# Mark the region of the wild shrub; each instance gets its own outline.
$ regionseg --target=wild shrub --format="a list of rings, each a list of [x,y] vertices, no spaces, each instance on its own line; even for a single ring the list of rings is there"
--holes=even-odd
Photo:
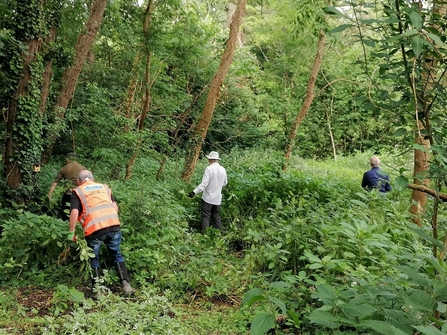
[[[72,277],[76,277],[79,270],[85,267],[85,262],[89,260],[86,244],[82,250],[72,248],[72,244],[66,241],[67,229],[67,223],[46,215],[38,215],[23,211],[1,210],[10,218],[3,222],[2,243],[2,251],[0,255],[0,270],[2,274],[0,280],[4,283],[13,284],[17,281],[30,279],[34,284],[39,283],[43,285],[48,285],[59,276],[65,279],[70,272]],[[69,254],[76,258],[82,256],[80,264],[70,262],[73,258],[68,256]],[[47,279],[52,279],[49,283]]]
[[[148,333],[156,335],[175,334],[187,334],[181,325],[178,319],[174,318],[175,313],[171,305],[166,298],[156,294],[155,290],[145,289],[141,289],[138,301],[135,302],[131,300],[122,298],[114,294],[103,294],[95,304],[90,300],[84,301],[83,305],[76,308],[72,313],[56,317],[46,317],[47,322],[46,326],[41,328],[42,333],[50,335],[77,334],[134,334],[136,335]]]

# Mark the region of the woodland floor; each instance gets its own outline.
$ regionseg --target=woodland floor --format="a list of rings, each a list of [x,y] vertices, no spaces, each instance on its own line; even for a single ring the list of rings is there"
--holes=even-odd
[[[14,331],[14,335],[35,334],[42,334],[39,330],[45,321],[45,316],[53,316],[54,305],[53,302],[54,290],[35,287],[25,287],[17,289],[15,296],[15,301],[18,307],[16,312],[17,320],[6,320],[0,321],[0,329],[8,331]],[[240,298],[236,297],[218,296],[204,301],[202,297],[192,296],[190,302],[176,305],[174,307],[187,312],[177,316],[173,311],[169,316],[174,318],[177,317],[186,323],[194,322],[194,319],[202,317],[207,310],[209,314],[224,313],[230,310],[234,310],[239,308]],[[77,289],[84,294],[87,298],[93,296],[89,287],[85,286]],[[111,291],[116,294],[120,294],[120,287],[111,287]],[[71,310],[70,306],[60,314],[69,314]],[[206,335],[222,334],[218,330],[215,332],[210,332]]]

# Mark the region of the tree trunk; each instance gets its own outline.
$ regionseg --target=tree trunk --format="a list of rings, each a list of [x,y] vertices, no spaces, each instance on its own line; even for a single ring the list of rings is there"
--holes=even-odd
[[[286,170],[292,153],[293,146],[297,133],[297,131],[301,123],[307,114],[313,101],[314,97],[315,86],[317,75],[320,69],[322,62],[324,48],[325,36],[324,32],[320,29],[319,35],[316,54],[313,66],[310,75],[307,87],[306,96],[302,107],[299,113],[293,123],[289,134],[284,153],[285,159],[283,170]]]
[[[101,23],[108,0],[95,0],[92,5],[89,17],[85,25],[85,33],[79,36],[75,48],[75,59],[72,65],[65,70],[61,80],[62,86],[57,98],[54,108],[55,120],[55,124],[62,122],[64,118],[66,109],[70,100],[72,99],[80,72],[81,72],[89,51],[94,42]],[[43,154],[42,162],[46,165],[53,149],[56,141],[59,135],[57,131],[53,128],[48,135],[48,146]]]
[[[44,70],[42,83],[41,94],[41,102],[39,108],[41,115],[43,115],[45,111],[46,107],[47,99],[50,92],[50,86],[53,74],[52,69],[52,59],[50,59],[47,63]],[[57,31],[56,27],[54,27],[50,30],[50,34],[49,36],[45,42],[46,45],[51,45],[56,39],[56,35]]]
[[[415,149],[414,152],[414,184],[426,186],[428,189],[430,184],[430,179],[424,178],[424,174],[427,174],[429,167],[429,156],[428,151],[430,148],[430,144],[429,140],[420,135],[415,139],[415,143],[424,146],[427,150],[427,152]],[[427,197],[425,193],[418,190],[413,190],[412,194],[410,210],[412,214],[412,221],[421,227],[422,223],[421,218],[425,205],[427,201]]]
[[[144,129],[144,123],[148,113],[151,100],[151,79],[150,75],[151,65],[151,58],[152,54],[149,50],[149,41],[150,31],[152,20],[152,16],[154,8],[154,1],[150,0],[146,10],[143,22],[143,31],[145,39],[145,46],[148,50],[146,54],[145,75],[144,86],[145,84],[145,91],[142,111],[139,119],[137,131],[140,133],[140,137],[137,142],[130,159],[126,164],[125,180],[129,180],[131,176],[132,172],[132,168],[138,155],[143,139],[141,134]]]
[[[37,160],[36,153],[28,153],[35,158],[29,156],[22,159],[16,158],[22,154],[17,145],[26,148],[34,147],[35,143],[27,143],[27,140],[33,140],[33,138],[22,136],[21,131],[22,127],[17,127],[18,120],[20,115],[29,113],[29,107],[23,107],[24,111],[22,113],[22,106],[21,102],[30,92],[32,83],[37,75],[32,73],[31,66],[36,60],[40,48],[42,44],[42,39],[38,37],[29,41],[27,46],[27,50],[22,52],[23,68],[14,96],[10,99],[6,123],[6,137],[3,158],[3,163],[5,167],[4,173],[7,187],[11,190],[17,190],[23,181],[23,177],[22,172],[28,168],[27,163],[29,163],[29,171],[32,166],[32,159]],[[40,127],[36,124],[31,124],[32,120],[28,120],[31,122],[26,127]],[[21,199],[15,199],[20,203]],[[22,137],[22,141],[17,139]]]
[[[240,27],[246,8],[247,0],[238,0],[237,6],[231,23],[229,37],[218,69],[212,80],[206,101],[201,116],[193,128],[192,135],[185,161],[185,163],[182,175],[182,179],[186,181],[190,181],[194,172],[201,149],[203,140],[206,138],[208,128],[211,122],[216,104],[219,98],[224,80],[228,72],[233,59],[238,39]]]
[[[132,75],[127,90],[126,98],[124,102],[124,113],[127,120],[134,119],[135,115],[132,111],[134,110],[134,106],[135,96],[137,91],[138,83],[137,77],[138,69],[140,65],[143,54],[142,52],[138,52],[135,58],[133,66]],[[130,129],[130,127],[127,123],[124,127],[124,132],[128,132]]]
[[[414,77],[410,79],[415,102],[417,136],[414,143],[421,145],[425,148],[425,152],[417,149],[414,150],[414,168],[415,184],[424,185],[430,188],[430,179],[426,178],[429,172],[430,163],[429,162],[430,158],[429,154],[431,145],[434,143],[431,129],[430,120],[431,108],[437,96],[433,91],[436,83],[441,79],[437,71],[437,66],[440,60],[439,53],[434,52],[433,54],[427,54],[424,60],[421,76],[422,80],[419,91],[417,90]],[[411,201],[410,212],[412,215],[412,221],[422,227],[422,218],[427,200],[426,194],[413,189]],[[433,12],[442,17],[446,14],[447,7],[445,3],[434,1]],[[434,27],[443,35],[443,28],[435,25]],[[420,110],[424,113],[421,120],[418,118]],[[445,75],[444,71],[441,76]],[[432,232],[435,233],[435,228]]]

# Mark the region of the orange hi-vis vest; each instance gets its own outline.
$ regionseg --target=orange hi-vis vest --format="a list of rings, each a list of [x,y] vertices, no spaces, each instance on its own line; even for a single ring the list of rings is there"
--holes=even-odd
[[[106,185],[93,182],[94,181],[88,181],[83,184],[75,188],[74,191],[78,196],[82,205],[82,212],[78,219],[84,230],[84,236],[88,236],[101,229],[113,226],[120,225],[117,212],[112,203],[111,196],[111,190]]]

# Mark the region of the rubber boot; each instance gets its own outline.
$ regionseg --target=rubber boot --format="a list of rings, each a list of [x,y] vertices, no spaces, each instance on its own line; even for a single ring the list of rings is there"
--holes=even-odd
[[[91,269],[93,270],[93,277],[91,278],[92,282],[92,287],[93,297],[94,299],[98,299],[100,294],[99,288],[96,284],[100,284],[101,270],[101,268],[99,267]],[[98,290],[96,293],[95,290],[98,289]]]
[[[126,266],[124,262],[120,263],[115,263],[115,266],[117,274],[121,281],[124,294],[129,295],[135,293],[135,290],[131,287],[130,283],[130,279]]]

